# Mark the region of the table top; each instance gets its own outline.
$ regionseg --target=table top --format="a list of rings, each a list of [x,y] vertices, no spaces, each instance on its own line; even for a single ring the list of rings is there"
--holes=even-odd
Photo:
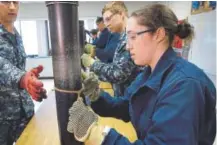
[[[21,135],[16,144],[17,145],[61,145],[60,142],[58,127],[57,121],[56,108],[56,104],[55,95],[54,91],[51,91],[48,96],[48,98],[44,100],[40,107],[31,120]],[[114,128],[119,132],[125,136],[129,138],[130,141],[134,141],[137,137],[135,132],[131,124],[132,123],[124,123],[123,121],[112,118],[104,118],[100,117],[100,123],[103,125],[107,125]],[[113,94],[111,87],[111,86],[107,85],[104,83],[105,84],[101,84],[101,88],[105,88],[105,91],[110,92],[108,93]]]
[[[17,145],[60,145],[59,137],[59,133],[58,129],[56,111],[56,105],[55,94],[53,90],[52,92],[50,92],[47,99],[45,99],[43,103],[33,117],[27,126],[18,140],[16,144]]]

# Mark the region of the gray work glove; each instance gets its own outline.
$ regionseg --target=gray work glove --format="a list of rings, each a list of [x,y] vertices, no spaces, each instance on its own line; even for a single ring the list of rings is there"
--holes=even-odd
[[[74,133],[74,137],[77,138],[75,139],[81,142],[85,142],[88,138],[92,128],[96,125],[98,120],[98,116],[86,106],[85,105],[83,102],[82,98],[79,97],[73,104],[72,106],[69,110],[69,120],[68,124],[67,129],[70,133]]]
[[[99,85],[99,81],[96,75],[92,72],[90,72],[89,77],[88,77],[83,81],[83,85],[84,89],[82,92],[85,96],[89,97],[90,101],[92,101],[92,102],[97,100],[99,98],[100,90]]]
[[[81,56],[81,60],[84,67],[88,67],[92,66],[95,61],[91,56],[92,55],[84,54]]]

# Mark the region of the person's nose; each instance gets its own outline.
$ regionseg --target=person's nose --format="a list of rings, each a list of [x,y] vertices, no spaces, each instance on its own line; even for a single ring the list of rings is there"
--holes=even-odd
[[[14,8],[15,10],[15,6],[14,2],[10,2],[9,7],[9,9],[13,10]]]

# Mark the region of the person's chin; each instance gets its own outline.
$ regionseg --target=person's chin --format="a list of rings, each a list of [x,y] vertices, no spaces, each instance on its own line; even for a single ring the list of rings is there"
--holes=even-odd
[[[12,18],[7,20],[9,24],[10,23],[14,23],[16,20],[16,18]]]
[[[140,64],[139,63],[135,58],[131,56],[131,58],[136,65]]]
[[[110,29],[108,30],[112,33],[116,33]]]
[[[145,64],[142,63],[140,63],[142,62],[135,59],[132,59],[135,65],[139,66],[143,66]]]
[[[108,29],[111,33],[115,33],[115,30],[110,27],[108,27]]]
[[[140,64],[138,61],[134,60],[133,59],[134,63],[135,64],[139,66]]]

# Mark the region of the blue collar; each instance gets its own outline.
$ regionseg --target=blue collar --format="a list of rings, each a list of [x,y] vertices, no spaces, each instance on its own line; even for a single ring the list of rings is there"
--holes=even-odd
[[[14,28],[14,32],[16,33],[13,34],[9,32],[5,29],[3,25],[0,24],[0,36],[7,39],[7,40],[11,40],[10,41],[13,45],[17,45],[17,43],[22,44],[22,39],[15,27]],[[11,37],[15,37],[16,41],[16,44],[14,44],[13,39],[12,41]]]
[[[158,92],[161,87],[162,84],[165,76],[167,74],[165,74],[174,63],[175,61],[178,57],[177,55],[172,48],[168,48],[164,53],[158,62],[155,68],[151,74],[147,72],[150,72],[151,68],[149,67],[146,68],[146,72],[144,75],[145,78],[143,79],[148,80],[144,82],[142,86],[146,86],[150,88],[156,92]]]
[[[0,24],[0,35],[3,35],[7,33],[7,32],[3,26],[4,25]]]
[[[105,27],[101,32],[101,33],[109,31],[107,30],[109,29]]]
[[[130,86],[125,93],[127,94],[124,94],[130,97],[128,98],[132,98],[136,92],[138,92],[139,89],[144,87],[145,86],[151,89],[157,93],[158,93],[163,83],[164,78],[165,80],[166,72],[171,69],[169,69],[175,62],[175,61],[178,57],[172,48],[168,48],[162,56],[158,62],[153,72],[151,74],[151,70],[150,66],[148,66],[144,67],[144,70],[137,76],[135,81],[132,82]]]
[[[12,33],[8,32],[1,23],[0,26],[0,35],[3,35],[8,34],[12,35]],[[18,34],[19,34],[14,26],[14,30],[16,37],[17,35]]]

